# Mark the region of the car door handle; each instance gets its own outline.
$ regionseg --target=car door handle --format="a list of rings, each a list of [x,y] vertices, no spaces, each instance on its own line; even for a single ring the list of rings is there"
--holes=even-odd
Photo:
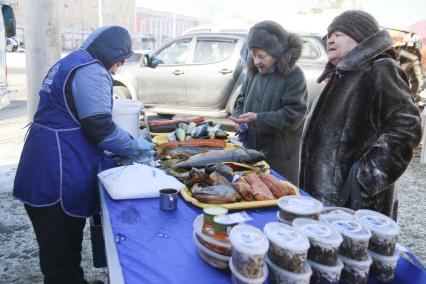
[[[219,71],[219,73],[224,74],[228,74],[233,72],[233,70],[227,69],[223,69]]]
[[[176,75],[176,76],[184,74],[184,71],[178,70],[175,71],[171,73],[175,75]]]

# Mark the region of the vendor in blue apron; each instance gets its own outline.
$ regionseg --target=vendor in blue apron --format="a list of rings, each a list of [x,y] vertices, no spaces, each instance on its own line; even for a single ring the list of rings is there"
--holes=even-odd
[[[49,70],[41,86],[39,104],[25,142],[15,178],[13,195],[24,203],[26,211],[33,225],[39,247],[40,265],[44,278],[44,283],[87,283],[80,266],[83,231],[86,220],[98,207],[97,184],[97,173],[102,162],[105,158],[103,154],[105,150],[126,157],[131,157],[152,149],[153,144],[142,138],[136,139],[112,122],[112,76],[125,60],[132,55],[131,38],[127,30],[118,26],[109,26],[95,30],[87,39],[80,48],[59,61]]]

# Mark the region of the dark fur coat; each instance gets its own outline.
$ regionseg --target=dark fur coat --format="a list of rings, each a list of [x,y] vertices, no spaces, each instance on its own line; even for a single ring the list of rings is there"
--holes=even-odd
[[[327,79],[327,84],[308,117],[302,140],[300,180],[300,186],[316,198],[328,205],[339,205],[342,188],[346,181],[351,168],[356,165],[358,173],[354,175],[361,186],[362,199],[360,207],[374,210],[396,218],[396,194],[394,184],[406,169],[412,157],[413,148],[417,146],[421,137],[421,121],[419,113],[411,98],[406,75],[395,60],[395,54],[392,47],[393,41],[386,31],[380,31],[359,44],[334,68],[329,63],[319,81]]]
[[[264,75],[259,73],[253,63],[253,58],[248,58],[248,74],[235,105],[234,115],[238,116],[247,112],[257,113],[257,119],[249,124],[247,135],[247,147],[261,151],[266,154],[266,160],[271,167],[297,185],[298,181],[300,140],[304,121],[307,113],[307,94],[305,77],[302,70],[295,64],[300,56],[302,45],[299,37],[291,33],[290,40],[290,47],[276,63],[273,71]]]

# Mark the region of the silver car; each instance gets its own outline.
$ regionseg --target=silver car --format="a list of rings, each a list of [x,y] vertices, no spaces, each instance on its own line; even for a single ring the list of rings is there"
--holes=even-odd
[[[151,111],[160,114],[178,114],[194,116],[218,117],[225,117],[232,113],[235,101],[240,91],[245,75],[245,63],[247,56],[247,50],[245,46],[246,34],[216,33],[199,33],[179,37],[164,45],[149,55],[127,61],[114,77],[114,93],[117,98],[132,99],[138,99]],[[310,101],[320,93],[323,87],[315,81],[322,71],[327,60],[324,44],[319,36],[301,34],[304,44],[301,58],[298,63],[305,73]]]

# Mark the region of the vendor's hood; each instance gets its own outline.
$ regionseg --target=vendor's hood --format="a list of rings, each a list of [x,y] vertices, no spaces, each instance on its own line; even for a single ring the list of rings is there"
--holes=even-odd
[[[133,53],[131,45],[131,38],[127,30],[119,26],[107,26],[98,29],[93,32],[85,41],[80,48],[86,51],[91,55],[102,63],[107,70],[109,70],[113,64],[126,59],[130,57]]]

